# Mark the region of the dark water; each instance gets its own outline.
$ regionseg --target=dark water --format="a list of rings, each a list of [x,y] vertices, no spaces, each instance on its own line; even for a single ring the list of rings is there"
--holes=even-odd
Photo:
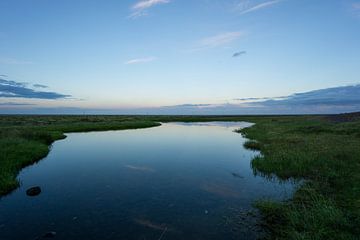
[[[170,123],[156,128],[133,130],[67,134],[67,139],[55,142],[48,156],[37,164],[24,169],[19,176],[21,187],[0,200],[0,240],[35,239],[51,231],[57,232],[54,239],[70,240],[75,239],[99,240],[142,239],[159,240],[172,239],[255,239],[258,231],[254,225],[257,217],[250,204],[255,200],[262,198],[283,199],[290,195],[293,188],[291,184],[278,183],[254,176],[250,166],[250,160],[256,153],[243,148],[244,138],[231,130],[250,125],[246,123],[221,123],[199,124]],[[30,186],[40,186],[43,192],[37,197],[28,197],[25,192]]]

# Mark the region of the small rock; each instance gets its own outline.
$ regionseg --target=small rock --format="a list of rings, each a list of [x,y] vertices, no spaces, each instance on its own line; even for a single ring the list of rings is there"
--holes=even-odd
[[[56,232],[52,231],[50,232],[48,232],[43,235],[43,238],[52,238],[56,236]]]
[[[32,187],[26,190],[26,194],[29,196],[36,196],[40,194],[41,192],[41,188],[38,186],[34,187]]]
[[[79,218],[75,216],[75,217],[72,218],[72,220],[77,220]]]
[[[205,210],[205,214],[208,214],[208,210]]]

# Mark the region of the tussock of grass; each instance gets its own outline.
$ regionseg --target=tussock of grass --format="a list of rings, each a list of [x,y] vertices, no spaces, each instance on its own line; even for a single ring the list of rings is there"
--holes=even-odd
[[[259,151],[261,150],[261,144],[258,142],[253,140],[249,140],[244,143],[244,147],[247,149]]]
[[[311,188],[307,189],[306,185],[302,189],[297,192],[293,200],[285,203],[280,203],[269,201],[259,201],[254,205],[262,211],[264,218],[264,227],[269,233],[269,239],[358,239],[356,234],[354,234],[354,227],[356,227],[349,216],[331,200],[325,196],[319,194]]]

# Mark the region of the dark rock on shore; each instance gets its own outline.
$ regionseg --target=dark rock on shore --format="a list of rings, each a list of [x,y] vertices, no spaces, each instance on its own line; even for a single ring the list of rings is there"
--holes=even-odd
[[[40,194],[41,192],[41,188],[38,186],[34,187],[32,187],[26,190],[26,194],[29,196],[36,196]]]

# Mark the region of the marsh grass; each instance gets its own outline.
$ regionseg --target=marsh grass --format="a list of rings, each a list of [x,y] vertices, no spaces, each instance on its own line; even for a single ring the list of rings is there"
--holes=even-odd
[[[266,239],[360,239],[360,118],[344,115],[340,117],[334,116],[181,116],[0,116],[0,196],[5,194],[16,188],[20,183],[15,179],[19,171],[24,167],[34,163],[47,155],[52,142],[65,137],[64,132],[76,132],[132,129],[159,126],[159,122],[181,121],[186,122],[217,121],[245,121],[257,123],[253,126],[239,131],[250,140],[245,143],[245,147],[255,150],[260,150],[261,154],[255,157],[251,163],[254,173],[270,178],[277,176],[280,180],[299,179],[304,182],[297,190],[292,199],[284,202],[275,202],[266,200],[258,201],[255,205],[262,213],[262,226],[268,231]]]
[[[244,147],[247,149],[258,151],[262,150],[261,149],[261,144],[258,142],[253,140],[249,140],[244,143]]]
[[[265,200],[257,202],[255,206],[260,209],[263,215],[263,225],[268,231],[268,239],[360,239],[360,140],[359,136],[360,128],[360,121],[350,122],[331,122],[322,117],[294,118],[280,118],[276,121],[264,121],[260,119],[256,125],[250,128],[243,129],[242,133],[247,137],[261,143],[261,155],[255,157],[252,162],[252,167],[255,173],[259,173],[265,176],[276,176],[283,180],[290,179],[301,179],[305,182],[295,193],[292,199],[282,203]]]
[[[101,116],[10,116],[0,116],[0,196],[7,194],[19,186],[19,182],[16,178],[19,171],[23,168],[37,162],[48,154],[50,145],[56,140],[65,138],[64,132],[79,132],[94,131],[117,130],[142,128],[159,126],[159,123],[142,119],[117,116],[109,116],[107,117]]]

